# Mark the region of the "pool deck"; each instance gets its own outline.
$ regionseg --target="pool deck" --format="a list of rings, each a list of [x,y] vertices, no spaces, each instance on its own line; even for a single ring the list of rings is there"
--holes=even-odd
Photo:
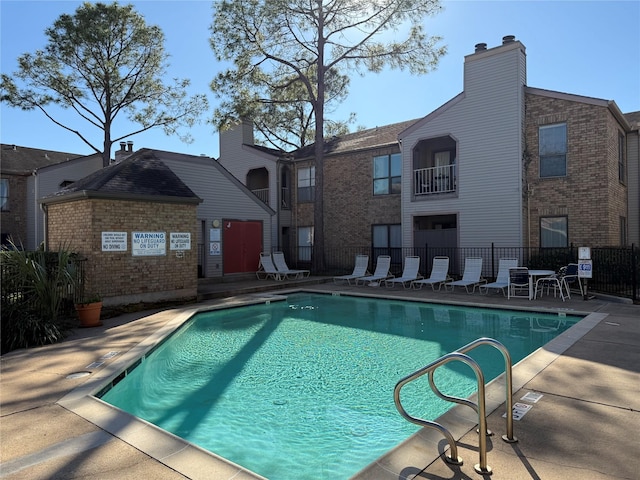
[[[358,474],[357,480],[448,479],[492,478],[497,480],[540,479],[637,479],[640,468],[640,306],[600,296],[586,301],[576,295],[564,302],[549,295],[532,301],[520,298],[508,300],[499,294],[432,292],[430,288],[416,290],[339,286],[316,277],[300,282],[283,283],[251,280],[229,283],[200,283],[200,303],[179,308],[132,313],[104,320],[101,327],[75,330],[63,343],[13,352],[0,357],[0,479],[60,479],[89,478],[128,480],[142,478],[165,479],[250,479],[261,478],[235,465],[214,460],[201,450],[182,444],[177,439],[159,435],[151,427],[124,420],[114,412],[106,416],[104,404],[97,415],[82,392],[109,375],[105,373],[148,345],[149,339],[199,308],[234,304],[294,289],[378,295],[430,301],[563,312],[594,313],[585,321],[579,323],[514,367],[513,401],[531,404],[530,410],[513,426],[518,443],[506,443],[500,438],[505,432],[504,389],[500,400],[500,381],[488,386],[488,427],[496,433],[488,439],[487,463],[494,474],[477,474],[473,466],[478,463],[478,437],[472,424],[478,421],[469,407],[458,407],[442,421],[452,421],[462,466],[446,464],[442,455],[447,443],[429,430],[422,431]],[[536,403],[521,398],[531,392],[543,395]],[[91,372],[87,377],[66,378],[75,372]]]

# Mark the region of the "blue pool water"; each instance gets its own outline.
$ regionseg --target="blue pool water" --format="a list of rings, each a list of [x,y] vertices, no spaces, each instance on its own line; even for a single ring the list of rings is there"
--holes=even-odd
[[[103,400],[272,480],[305,479],[346,479],[419,429],[400,417],[393,402],[393,389],[398,380],[434,360],[484,335],[505,343],[515,363],[578,321],[579,317],[436,305],[424,303],[326,295],[294,294],[285,301],[202,313],[195,316],[102,396]],[[452,406],[432,395],[425,377],[403,388],[403,404],[410,414],[434,420]],[[442,392],[464,398],[475,392],[475,377],[469,366],[453,363],[436,370],[435,380]],[[504,364],[500,352],[483,345],[470,354],[482,367],[487,382],[503,372]]]

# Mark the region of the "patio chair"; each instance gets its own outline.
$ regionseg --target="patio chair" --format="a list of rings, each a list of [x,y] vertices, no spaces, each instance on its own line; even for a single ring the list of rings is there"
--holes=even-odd
[[[566,296],[571,299],[570,290],[570,286],[577,283],[581,296],[585,295],[579,275],[578,277],[578,264],[574,263],[567,264],[566,270],[562,278],[562,284],[564,285],[566,292]]]
[[[435,291],[435,286],[438,285],[438,292],[446,281],[453,280],[448,276],[449,262],[449,257],[445,256],[436,256],[433,260],[431,274],[429,278],[416,280],[410,283],[414,289],[420,289],[425,285],[430,285],[433,291]]]
[[[534,295],[534,299],[538,297],[538,294],[542,295],[546,286],[546,291],[548,295],[551,288],[553,287],[554,299],[559,291],[562,300],[565,301],[565,296],[563,290],[564,287],[562,279],[566,271],[566,267],[562,267],[558,272],[548,276],[539,278],[535,283]]]
[[[482,270],[483,258],[465,258],[465,266],[462,279],[455,281],[449,281],[444,284],[445,288],[451,287],[451,291],[454,291],[456,286],[464,287],[467,293],[474,293],[476,287],[479,287],[487,281],[481,278]],[[471,286],[472,290],[468,291]]]
[[[405,288],[411,288],[411,282],[423,278],[419,272],[420,260],[420,256],[406,256],[403,272],[401,276],[385,280],[385,285],[391,288],[400,283]]]
[[[278,272],[286,278],[299,278],[308,277],[310,274],[310,270],[293,270],[288,268],[283,252],[273,252],[272,254],[273,262]]]
[[[504,296],[507,297],[507,290],[509,283],[509,269],[512,268],[518,267],[518,258],[501,258],[499,261],[499,265],[497,277],[495,282],[488,283],[481,286],[481,292],[484,288],[484,293],[488,295],[489,289],[494,289],[501,290]]]
[[[374,284],[381,282],[389,278],[392,278],[393,276],[389,271],[391,263],[391,257],[388,255],[381,255],[377,257],[376,267],[373,275],[367,275],[360,277],[356,279],[356,285],[358,285],[361,281],[364,286],[365,283]]]
[[[333,277],[334,284],[337,284],[345,282],[350,285],[352,280],[355,282],[357,278],[359,278],[369,274],[368,269],[369,255],[356,255],[355,261],[355,265],[352,273],[350,274],[338,276]]]
[[[256,271],[256,275],[258,279],[267,279],[271,278],[275,280],[279,281],[284,279],[283,275],[277,270],[273,262],[271,255],[267,253],[261,252],[260,257],[258,270]]]
[[[530,298],[530,294],[529,290],[530,286],[529,269],[526,267],[517,267],[509,269],[509,277],[508,298],[517,297],[525,297]]]

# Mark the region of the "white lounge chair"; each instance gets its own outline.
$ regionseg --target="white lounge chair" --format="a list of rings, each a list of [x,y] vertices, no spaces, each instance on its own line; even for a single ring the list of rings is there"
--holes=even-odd
[[[256,273],[258,279],[266,279],[271,278],[279,281],[285,279],[281,274],[276,268],[273,262],[271,255],[267,253],[261,252],[260,255],[259,265],[258,269]]]
[[[420,256],[406,256],[402,276],[385,280],[385,285],[388,287],[392,287],[399,283],[406,288],[411,288],[411,282],[423,278],[419,272],[420,260]]]
[[[476,288],[487,281],[481,278],[483,259],[481,258],[465,258],[465,266],[462,279],[445,283],[445,289],[451,286],[451,291],[454,291],[456,286],[465,287],[466,293],[474,293]],[[471,286],[472,288],[471,292],[468,290]]]
[[[310,270],[295,270],[290,269],[286,263],[285,257],[283,252],[273,252],[272,254],[273,262],[278,272],[286,278],[299,278],[308,277],[310,274]]]
[[[487,294],[490,288],[501,290],[504,296],[507,297],[507,289],[509,285],[509,269],[518,267],[518,258],[500,258],[499,263],[498,274],[495,282],[485,284],[480,286],[481,292],[483,289],[485,294]]]
[[[440,291],[442,284],[451,279],[448,274],[449,264],[449,257],[443,256],[436,256],[433,260],[431,274],[429,278],[416,280],[411,283],[412,287],[416,289],[421,288],[425,285],[430,285],[435,292],[435,286],[438,285],[438,291]]]
[[[356,255],[355,264],[352,274],[337,276],[333,277],[334,284],[337,284],[345,282],[350,285],[352,280],[355,282],[357,278],[359,278],[369,274],[368,269],[369,255]]]
[[[356,279],[356,285],[362,282],[364,285],[365,283],[374,284],[379,283],[389,278],[391,278],[394,276],[389,272],[391,261],[391,257],[387,255],[381,255],[377,257],[376,268],[373,275],[367,275],[360,277]]]

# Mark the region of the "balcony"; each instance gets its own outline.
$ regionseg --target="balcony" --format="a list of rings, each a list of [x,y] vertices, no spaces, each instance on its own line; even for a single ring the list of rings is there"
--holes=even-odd
[[[264,188],[262,189],[257,189],[251,190],[253,194],[257,196],[262,202],[268,205],[269,205],[269,188]]]
[[[420,196],[431,195],[455,192],[456,188],[455,163],[449,165],[424,168],[414,170],[414,196]]]

